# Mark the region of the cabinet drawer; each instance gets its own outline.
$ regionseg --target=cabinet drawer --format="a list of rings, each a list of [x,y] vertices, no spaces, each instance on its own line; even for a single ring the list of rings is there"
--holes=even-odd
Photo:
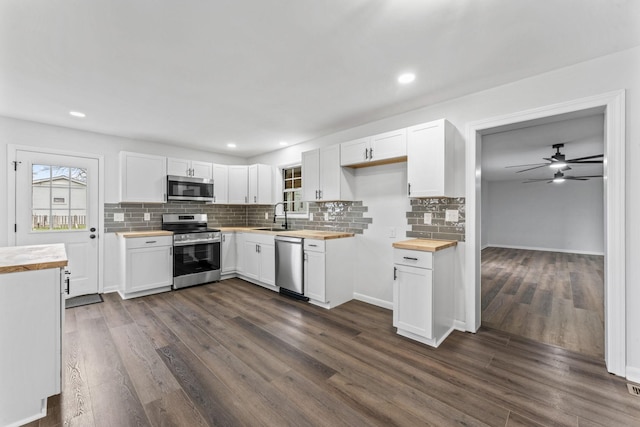
[[[325,252],[325,241],[323,240],[304,239],[304,250],[306,251],[321,252]]]
[[[412,250],[402,249],[394,249],[394,264],[404,265],[430,269],[432,268],[432,262],[433,254],[430,252]]]
[[[133,249],[149,247],[169,246],[173,245],[173,236],[155,236],[153,237],[144,237],[126,238],[126,249]]]

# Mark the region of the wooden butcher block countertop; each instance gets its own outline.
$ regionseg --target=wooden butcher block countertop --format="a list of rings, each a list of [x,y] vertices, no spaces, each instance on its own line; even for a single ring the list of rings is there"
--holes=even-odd
[[[4,247],[0,248],[0,274],[18,272],[48,269],[53,268],[61,268],[68,265],[68,261],[64,244],[49,244],[47,245],[36,245],[26,246]]]
[[[148,231],[141,231],[121,232],[117,232],[116,235],[126,238],[147,237],[168,236],[172,236],[174,232],[162,230],[150,230]]]
[[[298,237],[310,239],[325,240],[341,238],[354,237],[355,233],[314,230],[295,230],[281,231],[259,230],[258,227],[219,227],[220,230],[229,232],[233,231],[259,233],[294,237]]]
[[[457,245],[457,241],[438,240],[424,239],[412,239],[410,240],[402,241],[393,243],[393,247],[395,248],[421,251],[434,252],[451,247],[452,247]]]

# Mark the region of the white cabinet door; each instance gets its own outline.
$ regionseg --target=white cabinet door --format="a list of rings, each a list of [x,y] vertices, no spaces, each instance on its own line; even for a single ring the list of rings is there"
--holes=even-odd
[[[214,204],[228,204],[228,165],[213,164],[214,195]]]
[[[452,138],[452,127],[445,119],[414,126],[408,128],[407,157],[408,197],[432,197],[453,196],[453,152],[452,141],[446,141]]]
[[[127,249],[126,260],[126,275],[125,292],[129,293],[169,286],[173,284],[173,265],[171,251],[173,247],[163,246],[156,247]]]
[[[208,162],[196,161],[191,161],[191,176],[194,177],[208,179],[212,179],[213,173],[213,164]]]
[[[319,199],[318,194],[320,187],[320,149],[302,152],[302,160],[301,164],[302,168],[303,201],[315,201]]]
[[[275,203],[273,199],[273,182],[274,176],[272,166],[261,164],[256,164],[248,166],[248,203],[253,204],[271,204]]]
[[[304,295],[314,300],[322,302],[326,302],[325,269],[325,254],[321,252],[305,251],[305,258],[304,281],[305,286]]]
[[[189,160],[172,158],[167,158],[167,175],[184,176],[190,176],[191,163]]]
[[[346,142],[340,144],[340,150],[341,166],[347,166],[361,164],[369,161],[369,152],[371,137],[364,138]]]
[[[261,263],[260,262],[260,255],[258,251],[258,244],[248,239],[244,241],[243,260],[243,274],[247,277],[255,280],[259,280]]]
[[[341,190],[342,178],[342,169],[340,163],[340,145],[333,145],[333,146],[322,148],[320,150],[320,200],[341,200],[342,198]]]
[[[222,232],[221,253],[221,274],[228,274],[236,272],[236,266],[237,254],[235,232]]]
[[[395,271],[396,278],[393,285],[394,300],[393,319],[393,325],[398,328],[429,339],[433,338],[433,293],[432,270],[395,264]]]
[[[245,251],[246,233],[236,232],[235,235],[236,257],[236,272],[239,274],[244,274],[245,268]]]
[[[120,152],[120,202],[138,202],[161,203],[165,202],[166,194],[166,179],[167,173],[166,166],[166,158],[159,156],[127,152]]]
[[[260,260],[260,264],[259,279],[262,283],[269,285],[275,286],[275,245],[261,243],[258,246],[258,251]]]
[[[228,204],[246,204],[248,201],[248,167],[244,165],[230,165],[228,168]]]
[[[407,129],[405,128],[376,135],[372,137],[368,156],[370,161],[379,161],[407,156]]]

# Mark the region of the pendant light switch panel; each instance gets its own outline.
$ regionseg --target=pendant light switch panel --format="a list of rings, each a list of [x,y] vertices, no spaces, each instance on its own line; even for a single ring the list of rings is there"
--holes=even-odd
[[[114,213],[114,221],[117,222],[123,222],[124,220],[124,213]]]
[[[458,222],[459,219],[457,210],[446,210],[445,219],[446,222]]]
[[[432,213],[424,213],[424,224],[427,225],[431,225],[432,223]]]

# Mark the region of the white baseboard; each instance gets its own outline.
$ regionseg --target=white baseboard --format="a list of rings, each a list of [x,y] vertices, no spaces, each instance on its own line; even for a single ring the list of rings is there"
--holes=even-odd
[[[640,368],[631,367],[627,366],[626,369],[626,379],[632,382],[640,384]]]
[[[393,308],[393,302],[391,302],[375,298],[362,294],[358,293],[354,293],[353,298],[359,301],[365,302],[376,306],[392,310]]]
[[[115,286],[111,285],[113,286],[108,286],[103,288],[102,293],[111,293],[119,291],[122,288],[119,286]]]
[[[547,248],[526,246],[512,245],[497,244],[493,244],[490,243],[482,247],[483,250],[489,247],[513,249],[529,250],[538,251],[555,252],[576,254],[591,255],[604,256],[604,252],[583,251],[579,250],[575,250],[552,248]]]

